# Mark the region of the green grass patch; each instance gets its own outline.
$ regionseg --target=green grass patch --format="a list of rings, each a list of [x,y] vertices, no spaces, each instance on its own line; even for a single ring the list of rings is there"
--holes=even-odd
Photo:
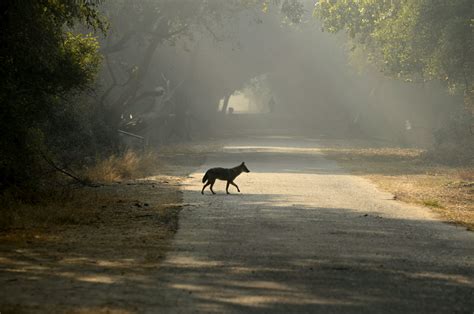
[[[439,202],[438,200],[434,200],[428,199],[430,200],[423,200],[422,202],[425,206],[437,208],[444,208]]]

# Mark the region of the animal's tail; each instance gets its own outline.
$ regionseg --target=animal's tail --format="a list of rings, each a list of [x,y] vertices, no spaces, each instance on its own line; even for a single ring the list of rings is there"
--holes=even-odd
[[[202,180],[202,183],[205,183],[208,179],[208,172],[206,172]]]

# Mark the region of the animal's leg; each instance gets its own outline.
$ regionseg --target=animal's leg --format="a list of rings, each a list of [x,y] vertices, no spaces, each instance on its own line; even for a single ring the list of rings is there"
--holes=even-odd
[[[238,192],[240,192],[240,190],[238,186],[233,182],[231,180],[230,184],[231,184],[237,188]]]
[[[201,193],[202,194],[204,194],[204,190],[209,184],[210,186],[210,182],[207,182],[203,187]]]
[[[230,186],[230,181],[227,181],[226,189],[226,193],[229,194],[231,194],[228,192],[229,184]]]
[[[213,191],[213,186],[215,182],[215,181],[216,180],[212,181],[210,185],[210,189],[213,194],[217,194]]]

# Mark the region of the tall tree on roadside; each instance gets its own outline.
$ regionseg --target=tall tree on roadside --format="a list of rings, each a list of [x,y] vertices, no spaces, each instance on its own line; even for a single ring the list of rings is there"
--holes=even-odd
[[[59,0],[45,0],[27,1],[1,0],[0,5],[0,102],[1,106],[0,123],[2,130],[0,141],[0,190],[13,185],[22,186],[35,182],[44,174],[42,155],[48,154],[48,148],[45,144],[45,139],[48,135],[47,130],[71,94],[87,89],[94,79],[100,62],[97,39],[91,35],[85,35],[72,31],[76,25],[83,25],[93,30],[98,29],[104,30],[106,24],[99,18],[95,1]]]

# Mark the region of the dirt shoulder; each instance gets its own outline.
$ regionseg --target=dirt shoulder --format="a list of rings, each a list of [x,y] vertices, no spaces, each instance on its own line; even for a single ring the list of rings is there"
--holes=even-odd
[[[441,216],[445,221],[465,226],[470,230],[474,230],[474,165],[457,166],[435,163],[426,157],[426,151],[421,149],[396,147],[382,142],[359,140],[330,140],[322,142],[322,152],[329,158],[335,160],[343,167],[349,170],[354,174],[368,178],[384,190],[393,193],[397,200],[428,207]]]
[[[112,295],[114,300],[124,299],[129,294],[143,289],[144,279],[152,272],[160,268],[160,264],[169,248],[171,240],[178,228],[180,211],[183,198],[180,187],[184,178],[204,161],[204,154],[197,151],[189,152],[164,151],[161,155],[164,166],[159,175],[141,179],[105,184],[95,188],[82,188],[74,192],[74,207],[69,203],[64,205],[64,210],[57,208],[36,208],[36,210],[51,215],[50,220],[35,224],[31,223],[13,228],[3,229],[0,233],[0,313],[19,312],[49,313],[60,312],[110,312],[125,313],[134,311],[134,304],[109,303]],[[33,216],[34,206],[23,210],[30,210]]]

